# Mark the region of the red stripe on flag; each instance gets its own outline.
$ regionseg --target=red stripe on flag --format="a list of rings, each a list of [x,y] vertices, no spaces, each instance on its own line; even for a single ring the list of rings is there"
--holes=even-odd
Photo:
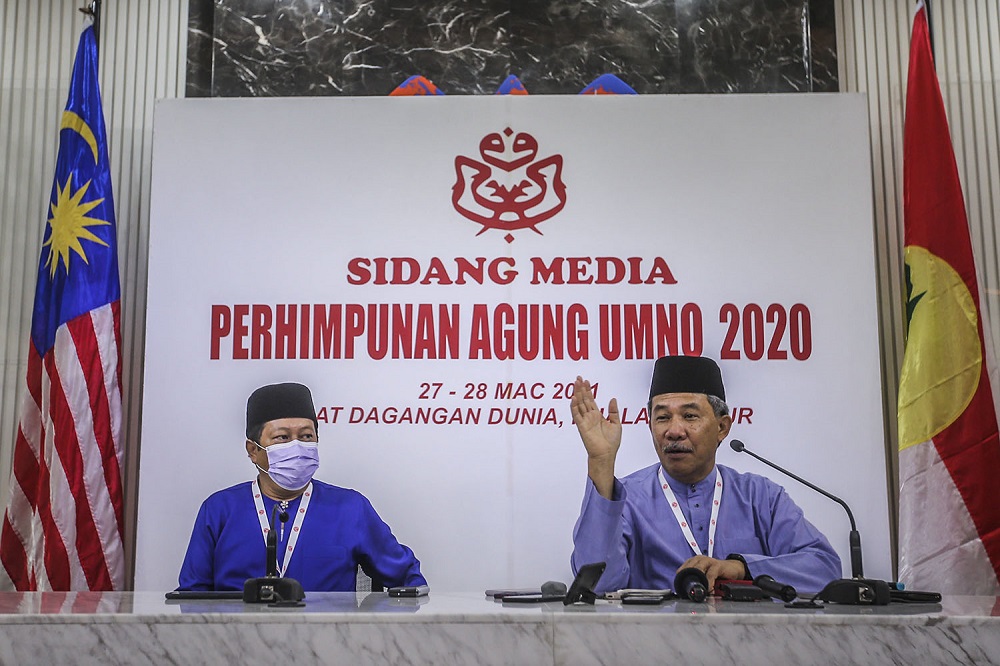
[[[53,518],[51,503],[51,477],[44,453],[39,461],[38,487],[36,508],[44,542],[41,553],[35,552],[32,566],[36,569],[41,564],[44,568],[50,589],[68,589],[70,585],[68,555],[59,530]],[[32,571],[31,589],[37,589],[38,571]],[[42,450],[48,449],[43,435]]]
[[[29,340],[28,363],[26,381],[29,391],[23,398],[20,423],[13,453],[11,482],[12,487],[0,539],[0,561],[17,590],[32,590],[29,553],[31,548],[32,523],[37,497],[40,468],[37,451],[44,436],[41,420],[41,360],[33,344]],[[14,505],[14,499],[19,491],[24,498],[25,503]],[[28,439],[30,433],[36,433],[34,445]]]
[[[98,345],[98,336],[110,336],[111,331],[96,331],[92,315],[88,313],[68,322],[67,327],[73,339],[82,368],[83,379],[86,383],[92,417],[93,431],[99,451],[99,456],[94,457],[90,462],[99,461],[103,469],[103,481],[112,504],[114,516],[119,536],[124,532],[121,478],[111,421],[111,412],[105,382],[105,366],[107,362],[100,355]],[[117,373],[117,352],[114,361],[116,375]]]
[[[40,411],[42,401],[42,360],[40,355],[35,347],[33,342],[29,340],[29,350],[27,362],[26,384],[31,400],[38,406]]]
[[[45,364],[50,380],[50,415],[56,435],[54,439],[55,448],[75,504],[75,541],[78,559],[90,589],[112,589],[111,582],[84,482],[84,462],[82,458],[80,443],[76,431],[77,424],[69,404],[57,366],[58,342],[51,353],[46,356]],[[72,587],[57,587],[53,583],[53,589],[68,590]],[[67,359],[67,363],[78,363],[77,358]]]
[[[21,428],[19,428],[15,446],[11,481],[18,486],[11,489],[7,512],[4,517],[3,531],[0,535],[0,560],[17,590],[29,590],[29,567],[27,553],[30,547],[32,515],[36,504],[39,473],[39,463]],[[25,498],[24,505],[14,505],[14,499],[19,491]],[[12,515],[11,509],[18,512]],[[26,396],[25,400],[30,400],[30,396]]]
[[[0,560],[8,576],[11,580],[16,590],[27,590],[30,586],[27,555],[26,548],[12,526],[8,515],[4,515],[2,530],[0,534],[0,542],[4,545],[0,549]]]
[[[39,440],[45,436],[40,417],[41,411],[40,389],[41,383],[41,360],[33,344],[29,344],[27,385],[34,388],[38,391],[29,390],[29,394],[24,397],[25,404],[22,408],[21,419],[31,419],[32,423],[20,423],[13,456],[13,470],[14,479],[20,487],[29,504],[32,508],[36,505],[38,470],[38,451],[40,451],[40,441],[34,442],[37,448],[33,448],[28,438],[28,432],[38,432]],[[17,516],[14,521],[16,525],[22,518],[30,520],[30,516]]]
[[[39,468],[39,461],[27,440],[21,425],[18,431],[15,447],[13,463],[13,477],[27,499],[30,506],[35,506],[37,493],[37,483]]]

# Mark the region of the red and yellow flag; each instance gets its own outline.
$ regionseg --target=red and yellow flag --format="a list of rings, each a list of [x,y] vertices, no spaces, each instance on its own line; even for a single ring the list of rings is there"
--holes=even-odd
[[[952,594],[996,594],[1000,589],[1000,502],[992,492],[1000,483],[1000,443],[996,405],[989,371],[993,362],[984,343],[984,332],[974,260],[962,191],[931,49],[926,8],[921,0],[917,5],[911,39],[904,135],[904,197],[907,340],[900,382],[898,413],[900,473],[900,580],[910,587]]]

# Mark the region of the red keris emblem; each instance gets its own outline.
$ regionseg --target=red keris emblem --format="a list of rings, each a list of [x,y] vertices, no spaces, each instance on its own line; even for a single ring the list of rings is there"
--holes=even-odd
[[[452,202],[456,210],[466,218],[484,226],[477,236],[491,229],[506,231],[505,240],[509,243],[514,240],[513,231],[528,228],[540,234],[537,225],[558,213],[566,204],[566,187],[562,180],[563,157],[558,154],[536,161],[538,146],[536,139],[529,134],[506,128],[502,132],[489,134],[482,139],[479,146],[481,161],[460,155],[455,158],[456,182],[453,188]]]

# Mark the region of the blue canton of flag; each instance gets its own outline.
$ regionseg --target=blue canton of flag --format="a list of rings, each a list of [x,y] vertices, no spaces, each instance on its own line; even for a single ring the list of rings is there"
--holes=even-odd
[[[115,219],[104,123],[98,81],[97,45],[92,27],[81,34],[66,107],[61,119],[58,155],[40,256],[26,375],[27,392],[22,403],[11,477],[11,490],[0,537],[0,588],[23,590],[117,590],[124,585],[123,508],[121,479],[120,296]]]
[[[60,125],[60,142],[40,262],[32,325],[32,340],[42,356],[51,348],[59,326],[96,307],[121,299],[117,258],[115,217],[104,121],[98,85],[97,49],[92,28],[87,28],[81,38],[75,63],[68,100]]]

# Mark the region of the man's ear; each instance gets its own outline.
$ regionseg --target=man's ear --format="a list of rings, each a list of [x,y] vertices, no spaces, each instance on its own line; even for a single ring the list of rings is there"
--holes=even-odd
[[[248,456],[252,457],[254,453],[257,449],[256,443],[247,438],[245,446]]]
[[[728,435],[732,426],[732,417],[728,414],[719,418],[719,446],[723,442]]]

